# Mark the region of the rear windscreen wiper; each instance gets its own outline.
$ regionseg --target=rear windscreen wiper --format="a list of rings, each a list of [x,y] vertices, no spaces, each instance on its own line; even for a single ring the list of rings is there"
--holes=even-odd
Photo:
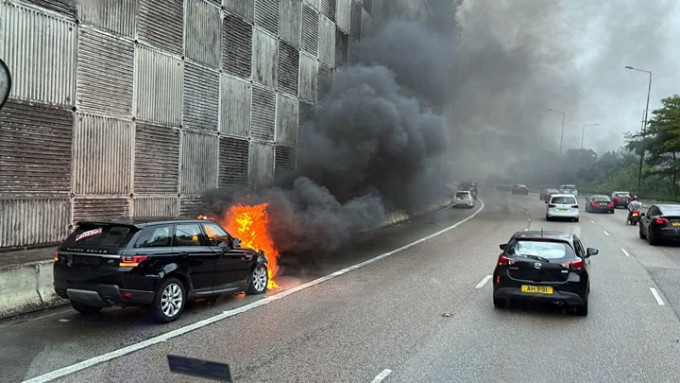
[[[529,254],[524,254],[524,256],[529,258],[542,261],[548,263],[550,263],[550,261],[546,258],[540,256]]]

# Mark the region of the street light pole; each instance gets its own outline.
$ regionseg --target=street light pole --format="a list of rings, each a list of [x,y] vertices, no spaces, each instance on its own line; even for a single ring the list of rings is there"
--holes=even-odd
[[[649,77],[648,92],[643,124],[643,129],[642,134],[646,133],[646,128],[648,121],[648,114],[650,95],[651,91],[652,75],[651,71],[641,69],[630,66],[625,66],[626,69],[636,70],[641,72],[648,73]],[[638,179],[638,189],[641,185],[641,178],[643,161],[645,149],[641,147],[640,154],[639,168]]]
[[[593,124],[586,124],[582,125],[581,145],[581,149],[585,148],[584,147],[584,139],[585,127],[590,126],[599,126],[598,122]]]
[[[556,110],[552,109],[547,109],[550,111],[563,114],[562,115],[562,123],[560,141],[560,147],[559,151],[561,157],[562,154],[563,140],[564,130],[565,114],[567,114],[563,111]]]

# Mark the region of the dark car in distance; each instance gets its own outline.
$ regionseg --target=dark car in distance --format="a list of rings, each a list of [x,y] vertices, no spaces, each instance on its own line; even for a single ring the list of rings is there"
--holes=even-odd
[[[601,212],[613,214],[615,210],[615,205],[609,196],[603,195],[593,195],[588,197],[586,201],[586,212],[593,212],[591,213]]]
[[[179,318],[188,300],[220,294],[244,291],[249,294],[260,294],[266,292],[268,280],[267,261],[262,252],[240,247],[237,239],[228,234],[218,223],[210,220],[181,220],[152,218],[99,222],[80,222],[74,231],[57,250],[54,266],[54,287],[58,295],[69,300],[74,309],[85,314],[94,314],[106,306],[151,306],[153,316],[160,322],[169,322]]]
[[[493,302],[495,308],[503,308],[515,300],[538,302],[550,302],[555,304],[572,306],[576,314],[585,316],[588,312],[589,272],[590,256],[598,254],[598,250],[593,248],[585,248],[579,238],[572,233],[542,231],[521,231],[514,234],[507,243],[499,246],[504,251],[499,255],[493,275]]]
[[[558,194],[560,193],[558,189],[552,188],[549,188],[542,190],[539,196],[540,197],[539,199],[544,201],[547,204],[550,199],[550,197],[554,194]]]
[[[634,200],[634,197],[631,196],[630,192],[620,191],[616,191],[611,194],[611,198],[615,205],[615,208],[622,207],[627,208],[630,201]]]
[[[641,213],[639,229],[639,235],[641,239],[646,239],[650,245],[656,245],[665,240],[680,241],[680,204],[658,204],[650,206],[646,213]]]
[[[513,186],[512,190],[512,194],[515,195],[528,195],[529,193],[528,187],[525,185],[521,184],[517,184]]]

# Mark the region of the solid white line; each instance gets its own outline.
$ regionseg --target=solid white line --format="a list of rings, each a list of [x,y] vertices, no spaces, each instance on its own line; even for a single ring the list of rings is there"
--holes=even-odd
[[[591,219],[590,222],[594,224],[595,224],[595,221]]]
[[[658,304],[661,306],[664,306],[665,304],[659,294],[655,288],[650,288],[651,291]]]
[[[392,373],[392,370],[388,369],[385,369],[370,382],[373,383],[379,383],[383,381],[388,375]]]
[[[297,292],[347,273],[408,249],[445,233],[472,219],[484,209],[485,205],[480,198],[481,205],[479,209],[471,215],[453,225],[403,246],[360,263],[335,272],[285,291],[265,298],[240,307],[194,323],[155,337],[83,361],[24,381],[26,383],[48,382],[99,364],[166,341],[203,327],[280,299]]]
[[[625,256],[630,257],[630,255],[627,250],[622,248],[623,249],[621,249]]]
[[[483,287],[492,277],[492,275],[486,275],[476,286],[476,288],[479,289]]]
[[[603,231],[606,236],[607,236],[611,235],[605,230]]]

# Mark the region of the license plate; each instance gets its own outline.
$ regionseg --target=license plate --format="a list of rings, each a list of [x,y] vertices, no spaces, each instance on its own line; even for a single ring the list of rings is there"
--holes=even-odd
[[[557,209],[562,212],[566,212],[569,210],[567,209]]]
[[[540,286],[526,285],[522,285],[521,287],[521,291],[525,293],[546,294],[551,295],[549,294],[553,294],[553,287],[551,286]]]
[[[73,264],[78,265],[99,265],[101,260],[99,257],[79,256],[73,256],[72,260]]]
[[[680,222],[674,222],[673,221],[672,226],[676,227],[680,227]]]
[[[599,206],[607,206],[607,204],[605,203],[600,203]]]

